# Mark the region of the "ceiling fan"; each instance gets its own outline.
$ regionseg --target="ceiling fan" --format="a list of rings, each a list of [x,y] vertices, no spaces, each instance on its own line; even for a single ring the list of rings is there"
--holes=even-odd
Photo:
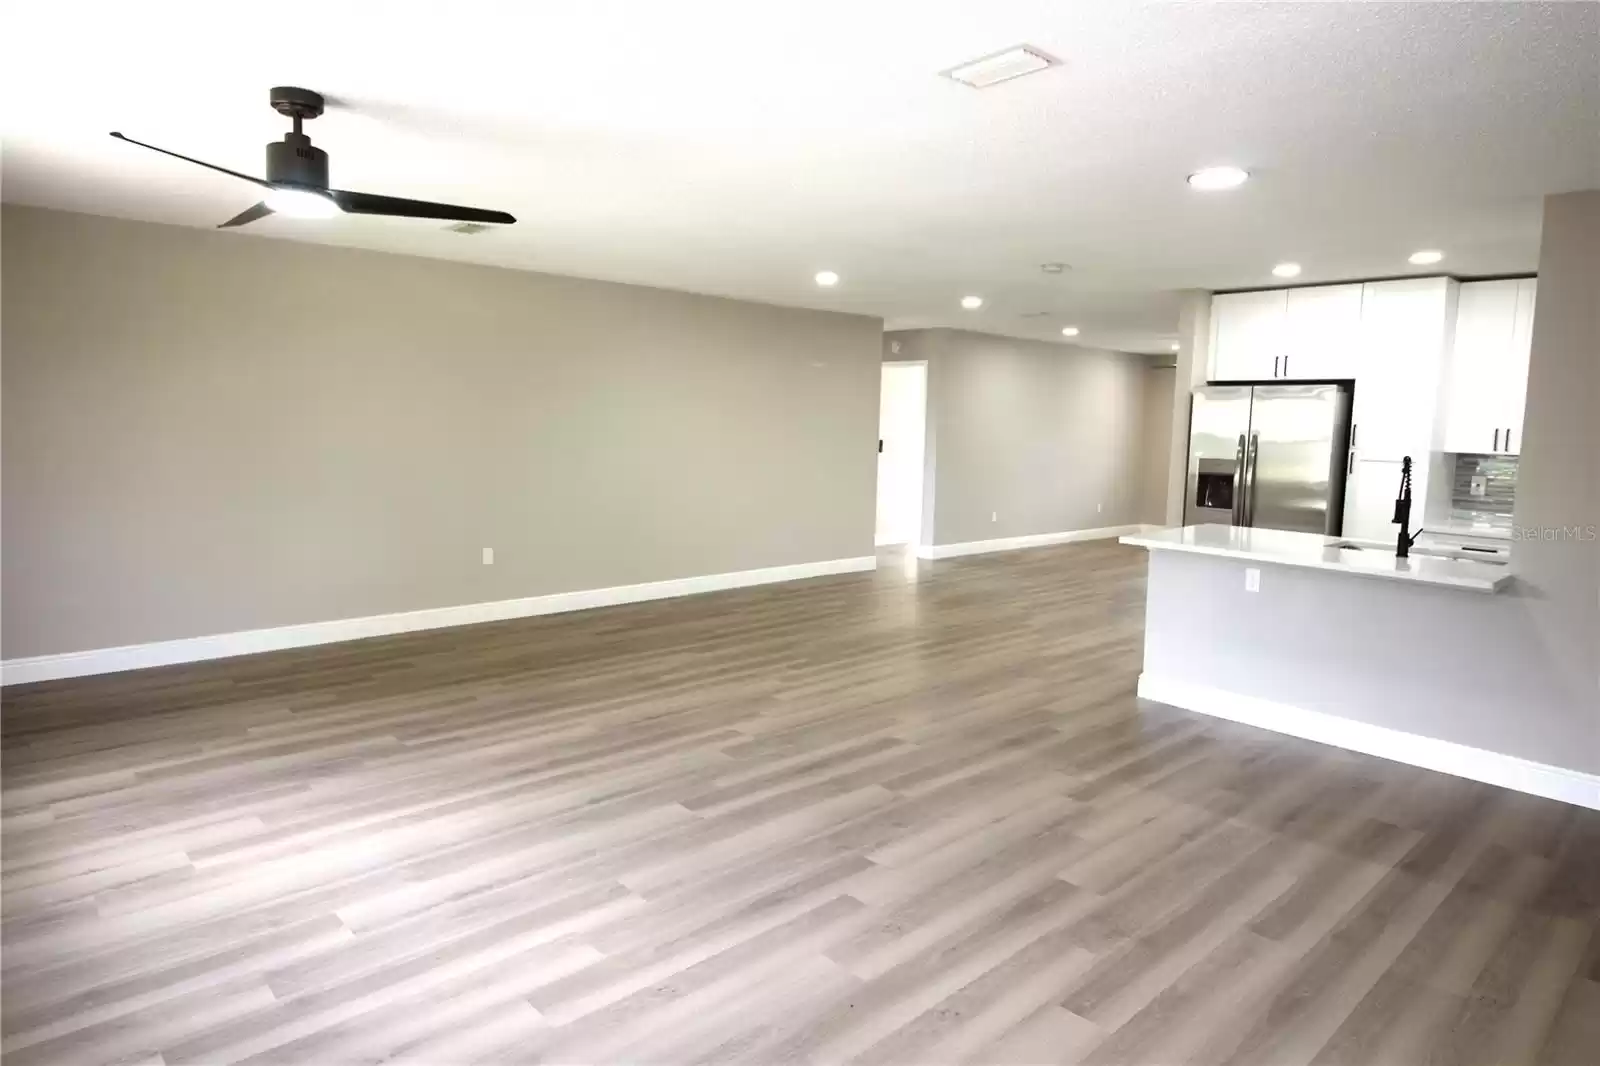
[[[268,190],[263,200],[220,225],[218,229],[241,226],[275,213],[296,217],[323,218],[343,213],[482,223],[513,224],[516,220],[510,213],[328,188],[328,153],[312,145],[310,138],[302,133],[302,123],[323,114],[325,101],[319,93],[296,87],[274,87],[269,94],[272,108],[293,120],[293,130],[280,141],[266,145],[266,179],[257,178],[126,137],[121,132],[111,132],[112,137],[247,181]]]

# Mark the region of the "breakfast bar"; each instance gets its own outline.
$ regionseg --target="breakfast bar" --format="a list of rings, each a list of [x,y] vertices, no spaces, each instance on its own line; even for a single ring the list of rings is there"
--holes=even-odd
[[[1515,564],[1482,562],[1414,548],[1408,558],[1397,558],[1394,545],[1270,529],[1201,525],[1132,534],[1120,539],[1149,552],[1144,659],[1137,692],[1143,698],[1478,780],[1600,807],[1595,778],[1560,771],[1571,756],[1518,709],[1560,700],[1555,670],[1506,670],[1505,662],[1542,662],[1548,655],[1544,635],[1530,621],[1528,601],[1514,574]]]

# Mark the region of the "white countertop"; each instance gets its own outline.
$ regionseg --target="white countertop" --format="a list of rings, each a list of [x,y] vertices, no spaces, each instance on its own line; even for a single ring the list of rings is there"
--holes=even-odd
[[[1434,522],[1424,521],[1423,525],[1427,534],[1446,537],[1459,537],[1508,542],[1512,540],[1512,531],[1509,524],[1494,525],[1450,519],[1445,519]]]
[[[1442,558],[1413,554],[1404,560],[1395,556],[1392,545],[1386,549],[1340,547],[1349,541],[1323,535],[1267,529],[1208,524],[1128,535],[1120,538],[1121,543],[1157,550],[1167,550],[1279,565],[1300,567],[1415,584],[1448,587],[1488,593],[1496,592],[1510,582],[1512,574],[1508,565]]]

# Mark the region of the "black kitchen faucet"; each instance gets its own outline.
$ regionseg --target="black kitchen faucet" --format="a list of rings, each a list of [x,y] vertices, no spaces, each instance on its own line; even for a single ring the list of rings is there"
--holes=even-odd
[[[1396,555],[1400,558],[1407,558],[1411,547],[1424,531],[1419,528],[1416,534],[1409,534],[1409,524],[1412,501],[1412,457],[1406,456],[1402,459],[1401,481],[1397,498],[1395,502],[1393,522],[1400,526],[1397,540]]]

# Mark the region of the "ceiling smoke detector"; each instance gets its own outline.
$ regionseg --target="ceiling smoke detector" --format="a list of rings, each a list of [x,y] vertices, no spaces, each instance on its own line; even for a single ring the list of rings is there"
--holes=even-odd
[[[492,228],[489,224],[470,222],[460,222],[444,227],[446,231],[464,235],[472,235],[483,232]]]
[[[981,89],[1041,71],[1056,65],[1060,62],[1032,45],[1019,45],[957,66],[941,72],[941,76],[976,89]]]
[[[1048,262],[1041,265],[1040,269],[1043,273],[1055,275],[1065,272],[1068,268],[1067,264],[1059,262]]]

